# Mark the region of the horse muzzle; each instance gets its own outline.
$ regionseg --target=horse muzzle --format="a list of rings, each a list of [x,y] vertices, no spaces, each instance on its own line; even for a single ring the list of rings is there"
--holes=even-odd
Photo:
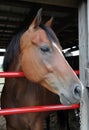
[[[79,103],[81,99],[82,92],[82,88],[81,85],[77,84],[74,85],[74,87],[73,85],[71,90],[70,88],[68,92],[62,91],[64,92],[60,93],[60,102],[65,105],[69,105]]]

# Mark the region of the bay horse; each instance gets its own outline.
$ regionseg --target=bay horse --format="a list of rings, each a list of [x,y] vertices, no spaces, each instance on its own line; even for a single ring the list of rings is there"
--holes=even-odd
[[[49,20],[44,24],[42,24],[41,17],[41,8],[37,13],[31,24],[26,31],[17,34],[12,40],[9,46],[5,55],[3,66],[4,71],[14,71],[18,72],[20,71],[24,72],[25,77],[17,78],[6,78],[1,97],[1,107],[4,108],[8,108],[19,107],[28,106],[47,105],[52,104],[59,103],[59,98],[57,97],[60,97],[60,103],[68,105],[80,102],[83,86],[82,84],[74,72],[65,59],[62,53],[62,49],[58,39],[57,38],[55,34],[51,28],[52,18]],[[6,124],[7,130],[43,130],[43,122],[46,117],[47,117],[48,113],[49,112],[37,112],[39,113],[17,114],[6,116],[5,115],[6,120]]]

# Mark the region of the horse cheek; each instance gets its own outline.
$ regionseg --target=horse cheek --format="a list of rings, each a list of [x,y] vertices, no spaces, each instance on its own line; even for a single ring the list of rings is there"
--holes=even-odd
[[[39,82],[41,79],[41,73],[39,72],[39,68],[40,68],[38,63],[36,61],[38,60],[35,59],[34,61],[34,53],[32,56],[32,53],[28,55],[27,51],[26,50],[23,54],[22,59],[22,70],[24,73],[24,74],[28,80],[30,80],[34,82]]]

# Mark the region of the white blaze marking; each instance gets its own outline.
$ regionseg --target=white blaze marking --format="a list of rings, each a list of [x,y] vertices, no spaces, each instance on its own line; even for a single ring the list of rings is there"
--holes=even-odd
[[[59,53],[63,56],[62,52],[61,51],[57,45],[56,44],[56,43],[52,41],[53,46],[57,49]]]

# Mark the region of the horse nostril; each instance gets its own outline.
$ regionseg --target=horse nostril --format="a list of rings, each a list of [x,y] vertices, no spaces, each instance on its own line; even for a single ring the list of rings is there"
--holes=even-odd
[[[77,85],[76,84],[73,90],[73,94],[76,99],[80,99],[81,97],[81,86]]]

